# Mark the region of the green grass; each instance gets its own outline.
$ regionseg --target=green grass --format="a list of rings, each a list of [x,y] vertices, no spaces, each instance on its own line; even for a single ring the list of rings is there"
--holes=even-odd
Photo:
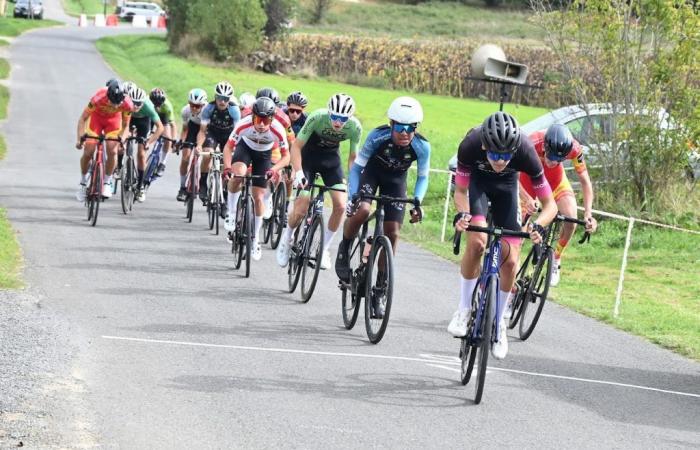
[[[0,20],[0,36],[14,37],[19,35],[26,31],[36,28],[46,27],[51,26],[62,25],[62,23],[54,20],[30,20],[23,18],[13,18],[10,17]],[[11,3],[7,8],[12,8]]]
[[[0,120],[4,120],[7,116],[7,110],[9,99],[9,91],[7,87],[3,85],[0,85]]]
[[[93,15],[98,14],[102,14],[104,11],[104,5],[103,0],[63,0],[62,2],[66,13],[73,16],[78,16],[81,14]],[[107,6],[107,14],[111,14],[115,12],[116,0],[109,0]]]
[[[5,39],[0,38],[0,46],[8,46],[10,42]]]
[[[20,248],[10,224],[5,215],[5,210],[0,208],[0,289],[14,288],[18,288],[22,286],[20,277],[21,257]],[[0,134],[0,160],[4,159],[6,152],[6,148],[4,140]]]
[[[590,245],[582,246],[572,243],[565,256],[562,285],[552,291],[552,298],[578,311],[609,323],[700,361],[700,308],[697,300],[700,296],[697,274],[700,270],[700,237],[642,227],[635,229],[625,285],[620,318],[612,318],[617,278],[620,267],[626,224],[606,221]],[[169,55],[163,37],[124,36],[100,39],[97,44],[104,57],[120,75],[148,88],[158,85],[166,89],[177,108],[184,104],[188,90],[197,86],[206,88],[209,93],[216,82],[225,78],[233,83],[237,93],[254,90],[263,85],[275,86],[283,95],[297,89],[304,91],[311,100],[310,108],[322,107],[331,92],[344,91],[353,95],[358,105],[357,115],[364,125],[366,131],[384,122],[386,107],[399,92],[344,85],[327,81],[275,76],[255,72],[209,67]],[[494,103],[417,94],[424,108],[426,119],[420,130],[430,139],[433,150],[431,167],[444,168],[466,131],[497,107]],[[447,174],[431,174],[430,190],[425,202],[427,219],[419,226],[406,225],[402,231],[403,237],[454,262],[450,243],[439,242]],[[507,109],[524,122],[542,114],[543,110],[508,105]],[[409,176],[411,181],[416,175],[412,170]]]
[[[355,3],[343,1],[335,1],[322,24],[312,25],[304,21],[306,14],[301,14],[301,20],[294,29],[301,32],[372,36],[386,36],[402,38],[419,37],[427,37],[497,39],[527,39],[540,40],[543,35],[542,30],[527,20],[533,15],[527,10],[493,9],[453,2],[428,2],[415,5],[405,5],[394,3]]]
[[[10,67],[9,63],[6,59],[2,58],[0,58],[0,79],[6,79],[9,75],[10,71]]]

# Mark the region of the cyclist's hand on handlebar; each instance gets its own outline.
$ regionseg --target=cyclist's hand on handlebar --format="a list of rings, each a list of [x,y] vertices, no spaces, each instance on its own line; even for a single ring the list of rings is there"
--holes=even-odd
[[[297,188],[302,188],[306,186],[307,182],[303,171],[298,171],[295,173],[294,182],[294,187]]]
[[[589,233],[595,233],[597,229],[597,222],[595,218],[591,216],[586,216],[588,217],[584,217],[585,223],[586,221],[585,231]]]
[[[223,169],[222,176],[224,181],[228,181],[232,176],[233,175],[233,171],[232,167],[228,167]]]
[[[533,198],[528,198],[530,199],[525,200],[522,205],[524,210],[527,215],[532,215],[539,211],[539,206],[537,200]]]
[[[453,223],[454,228],[455,226],[456,231],[460,233],[464,231],[469,227],[470,221],[472,217],[469,213],[465,212],[458,213],[454,216]]]
[[[270,169],[268,169],[265,175],[267,180],[270,180],[274,182],[272,183],[277,183],[279,179],[279,174],[276,170]]]
[[[346,210],[345,212],[347,217],[351,217],[355,215],[357,212],[359,206],[360,200],[358,195],[353,195],[351,199],[346,203]]]
[[[84,139],[82,138],[76,142],[75,147],[76,149],[81,150],[83,149],[83,145]]]
[[[527,227],[527,231],[530,235],[531,240],[535,244],[539,244],[543,241],[545,233],[545,228],[539,224],[534,222],[530,222]]]
[[[417,198],[415,198],[414,202],[414,206],[415,207],[410,210],[411,219],[410,217],[410,223],[418,223],[422,221],[424,216],[424,214],[423,210],[420,205],[420,200]]]

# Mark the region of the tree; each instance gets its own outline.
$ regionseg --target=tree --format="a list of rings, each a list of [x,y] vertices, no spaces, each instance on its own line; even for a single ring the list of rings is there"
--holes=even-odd
[[[569,4],[544,0],[530,0],[538,22],[545,29],[547,42],[556,55],[562,68],[560,88],[571,95],[578,104],[607,103],[615,110],[612,128],[602,131],[609,134],[610,146],[593,150],[598,161],[602,162],[602,179],[611,185],[617,201],[627,201],[640,209],[649,211],[663,207],[664,198],[679,181],[688,163],[689,143],[697,143],[700,131],[700,18],[694,11],[691,3],[680,0],[575,0]]]
[[[267,37],[273,39],[285,34],[291,25],[291,17],[293,16],[296,5],[296,0],[263,0],[263,4],[267,19],[264,30]]]
[[[327,13],[331,6],[333,0],[311,0],[311,17],[310,22],[313,24],[317,24],[321,22]]]

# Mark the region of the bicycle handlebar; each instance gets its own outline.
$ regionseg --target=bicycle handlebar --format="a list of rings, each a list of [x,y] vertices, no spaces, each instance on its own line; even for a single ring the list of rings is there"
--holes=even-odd
[[[498,227],[482,227],[473,225],[469,225],[465,232],[479,232],[497,236],[508,236],[529,239],[530,237],[529,233],[518,231],[510,230]],[[455,231],[453,238],[453,254],[458,255],[460,251],[461,237],[462,233]]]
[[[88,139],[92,139],[100,141],[109,141],[122,143],[122,140],[119,138],[108,138],[103,135],[97,137],[91,136],[87,135],[89,134],[85,134],[80,137],[80,142],[83,143]]]
[[[346,189],[330,187],[323,185],[315,184],[315,183],[306,187],[311,187],[320,189],[328,191],[345,192],[346,192]]]
[[[381,195],[378,196],[360,193],[355,196],[358,200],[366,199],[384,203],[396,202],[401,203],[411,203],[416,207],[420,207],[420,201],[416,198],[394,197],[387,196]]]

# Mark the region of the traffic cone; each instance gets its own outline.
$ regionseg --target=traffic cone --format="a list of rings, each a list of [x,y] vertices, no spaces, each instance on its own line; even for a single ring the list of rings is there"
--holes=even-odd
[[[110,14],[112,15],[108,15],[106,19],[106,25],[109,26],[118,26],[119,20],[118,16],[114,14]]]
[[[85,14],[81,14],[79,17],[78,26],[81,27],[87,27],[87,17]]]
[[[167,26],[167,22],[166,17],[162,16],[159,16],[158,19],[157,24],[158,22],[158,28],[163,28],[164,30]]]

